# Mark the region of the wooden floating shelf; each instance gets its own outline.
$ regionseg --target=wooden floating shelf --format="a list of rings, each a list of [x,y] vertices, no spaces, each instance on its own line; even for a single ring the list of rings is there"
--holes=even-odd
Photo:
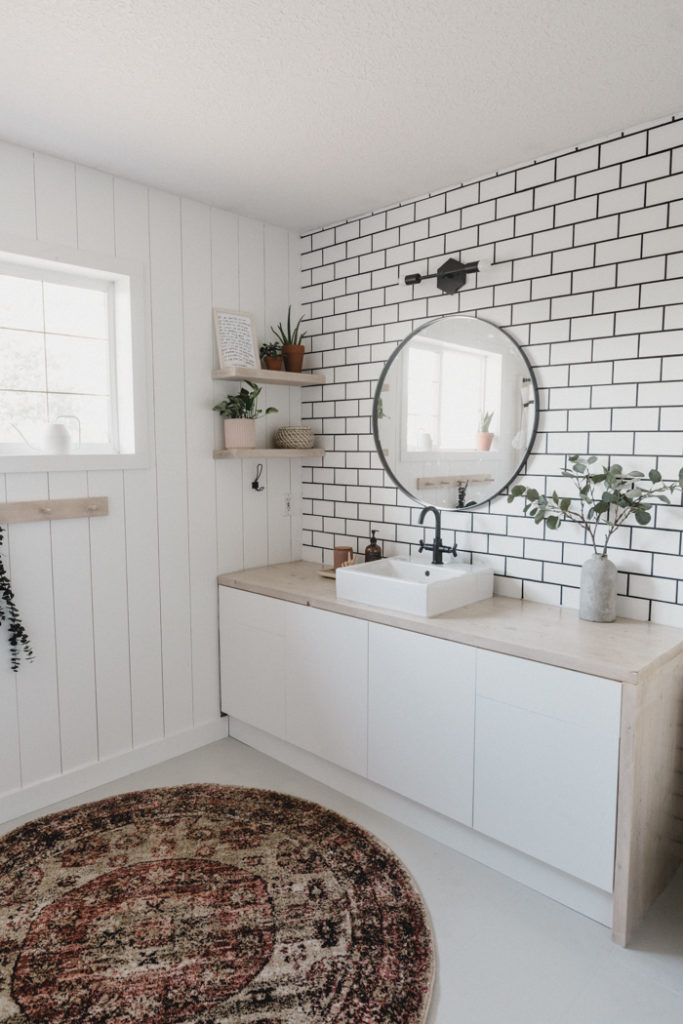
[[[229,366],[221,369],[215,369],[212,374],[213,380],[249,380],[256,383],[284,385],[289,386],[303,386],[326,383],[326,377],[323,373],[304,372],[298,373],[283,371],[268,370],[260,368],[250,368],[238,366]]]
[[[103,496],[72,499],[50,499],[0,503],[0,523],[11,524],[75,518],[104,516],[108,514],[108,498]]]
[[[284,458],[318,458],[325,455],[325,449],[321,448],[294,449],[264,448],[234,448],[215,450],[212,455],[216,459],[261,459]]]

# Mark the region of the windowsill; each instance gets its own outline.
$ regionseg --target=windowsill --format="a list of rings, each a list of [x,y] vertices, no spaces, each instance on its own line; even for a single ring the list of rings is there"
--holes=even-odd
[[[145,468],[150,464],[147,457],[144,453],[112,454],[99,453],[83,454],[76,453],[64,455],[32,454],[0,455],[0,473],[54,472],[67,471],[77,472],[81,471],[139,469]]]

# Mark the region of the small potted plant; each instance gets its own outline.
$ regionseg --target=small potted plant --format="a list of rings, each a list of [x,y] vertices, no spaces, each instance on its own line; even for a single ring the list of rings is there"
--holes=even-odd
[[[560,475],[572,481],[578,492],[576,498],[560,497],[556,491],[549,495],[542,495],[534,488],[516,485],[511,488],[507,500],[511,502],[519,497],[525,498],[524,512],[538,524],[544,521],[550,529],[558,529],[564,520],[581,525],[592,545],[594,554],[582,565],[579,616],[590,621],[611,622],[616,618],[617,569],[607,556],[608,545],[614,533],[632,516],[640,526],[650,524],[653,499],[670,505],[670,495],[683,487],[683,467],[679,472],[677,481],[666,483],[657,468],[650,469],[647,475],[639,471],[625,472],[620,464],[604,465],[597,472],[593,469],[597,456],[570,455],[568,459],[569,467],[562,470]]]
[[[264,365],[264,368],[270,370],[282,370],[283,365],[282,344],[278,341],[271,343],[264,343],[260,346],[259,353]]]
[[[291,304],[289,307],[286,327],[280,322],[275,329],[271,326],[271,330],[275,335],[280,345],[285,364],[285,369],[290,372],[301,372],[305,350],[302,339],[307,336],[306,332],[300,330],[300,326],[304,316],[300,317],[294,328],[291,327]]]
[[[255,421],[259,416],[279,411],[274,407],[268,407],[264,412],[258,409],[256,403],[262,389],[249,381],[245,381],[239,392],[228,396],[221,402],[213,407],[213,411],[218,411],[224,422],[225,449],[255,447]]]
[[[489,430],[495,412],[485,412],[480,414],[475,442],[477,450],[488,451],[490,448],[495,434]]]

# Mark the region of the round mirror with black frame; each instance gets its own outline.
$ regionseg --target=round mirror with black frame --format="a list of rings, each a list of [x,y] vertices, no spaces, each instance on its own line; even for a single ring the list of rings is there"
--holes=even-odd
[[[389,358],[378,381],[373,406],[373,431],[375,444],[386,473],[401,491],[419,503],[447,510],[477,507],[503,491],[523,469],[533,443],[538,425],[538,393],[534,372],[521,346],[501,328],[480,318],[456,314],[429,321],[410,334]]]

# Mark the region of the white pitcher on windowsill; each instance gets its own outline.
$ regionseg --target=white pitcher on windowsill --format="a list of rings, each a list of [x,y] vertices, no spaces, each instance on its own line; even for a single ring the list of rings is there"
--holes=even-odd
[[[71,433],[61,420],[75,420],[78,430],[78,441],[75,448],[80,448],[81,442],[81,426],[79,418],[74,415],[62,415],[54,418],[54,420],[44,425],[40,440],[40,446],[38,447],[30,442],[16,424],[11,424],[28,446],[34,450],[47,454],[56,455],[69,454],[72,450],[73,445]]]

